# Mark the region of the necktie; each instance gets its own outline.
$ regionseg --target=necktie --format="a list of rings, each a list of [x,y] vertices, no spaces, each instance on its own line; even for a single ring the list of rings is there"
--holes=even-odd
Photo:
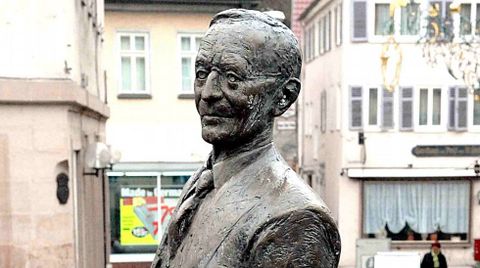
[[[214,189],[213,176],[211,169],[204,169],[192,187],[188,191],[179,207],[177,211],[173,216],[170,224],[168,227],[168,242],[170,249],[170,258],[174,257],[178,248],[181,244],[183,239],[187,233],[198,207],[207,194],[213,189]]]

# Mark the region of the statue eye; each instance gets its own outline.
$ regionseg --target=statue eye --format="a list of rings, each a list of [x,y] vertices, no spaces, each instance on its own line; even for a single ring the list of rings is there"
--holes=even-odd
[[[196,78],[199,79],[206,79],[208,75],[208,74],[209,73],[204,70],[198,70],[196,73]]]
[[[227,72],[226,75],[226,77],[228,81],[229,82],[233,83],[241,81],[241,78],[239,76],[232,72]]]

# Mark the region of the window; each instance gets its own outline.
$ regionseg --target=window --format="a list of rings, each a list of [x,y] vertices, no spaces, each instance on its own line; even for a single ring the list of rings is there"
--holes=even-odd
[[[394,109],[393,111],[394,106],[393,93],[384,88],[372,87],[365,89],[366,98],[364,102],[362,96],[362,87],[350,87],[350,128],[353,130],[362,129],[364,123],[363,119],[365,116],[365,125],[368,127],[379,127],[384,130],[394,128],[394,123],[393,117]],[[366,105],[367,109],[363,110],[362,105]]]
[[[393,22],[390,17],[389,10],[389,4],[387,3],[375,3],[375,35],[388,35],[393,34],[394,30],[393,26],[394,28]]]
[[[340,46],[342,42],[342,6],[341,4],[336,7],[334,12],[335,24],[335,44],[338,46]]]
[[[159,174],[158,176],[144,176],[140,175],[124,176],[109,176],[110,215],[112,248],[111,248],[112,254],[127,253],[154,253],[176,205],[183,187],[189,176],[164,176]]]
[[[480,99],[473,98],[473,125],[478,126],[480,125]]]
[[[436,240],[446,240],[467,241],[468,237],[470,210],[470,181],[369,181],[364,183],[363,218],[363,232],[365,237],[381,237],[386,236],[394,240],[415,240],[419,241]]]
[[[363,125],[362,124],[362,87],[359,87],[355,86],[350,88],[350,129],[355,130],[361,129]]]
[[[315,55],[315,29],[314,25],[310,25],[312,26],[308,27],[305,33],[305,37],[304,38],[306,47],[305,52],[306,56],[306,60],[309,61],[313,59]]]
[[[203,34],[179,34],[179,40],[181,67],[181,93],[193,93],[193,87],[195,75],[195,59],[199,48],[200,42],[202,38]]]
[[[420,9],[420,4],[416,3],[408,3],[406,7],[402,7],[400,11],[400,34],[403,35],[416,35],[419,33],[421,16]]]
[[[459,32],[461,37],[462,36],[471,35],[472,33],[472,23],[471,25],[472,19],[472,11],[471,4],[462,3],[460,6],[460,27]]]
[[[438,1],[430,1],[430,7],[435,9],[442,18],[451,18],[452,16],[451,11],[449,7],[451,5],[452,1],[450,0],[442,0]]]
[[[449,130],[456,131],[464,131],[467,129],[468,115],[467,111],[468,105],[468,88],[452,87],[449,90],[449,98],[448,100],[449,104],[448,111],[449,115],[448,126]]]
[[[480,36],[480,3],[475,4],[469,3],[462,3],[460,6],[459,19],[460,23],[459,24],[459,32],[458,30],[459,35],[464,37],[473,35]]]
[[[378,98],[378,89],[376,88],[370,88],[369,91],[369,107],[368,124],[371,125],[377,125],[378,123],[378,105],[379,107]]]
[[[330,10],[325,18],[326,21],[325,26],[325,32],[326,38],[325,36],[326,42],[325,40],[326,46],[326,51],[330,51],[331,49],[331,12]]]
[[[119,43],[120,53],[119,57],[120,65],[120,76],[119,89],[120,93],[148,93],[148,35],[144,33],[119,33]]]
[[[478,36],[480,36],[480,3],[476,5],[476,15],[475,19],[476,17],[475,30],[475,34]]]
[[[419,88],[418,115],[418,126],[437,126],[441,125],[441,118],[442,92],[440,88]]]
[[[383,88],[382,105],[382,122],[381,127],[384,129],[390,129],[394,127],[393,114],[394,103],[393,96],[393,92]]]
[[[317,26],[318,32],[318,38],[319,54],[323,54],[325,52],[325,48],[323,40],[324,40],[324,27],[323,29],[324,22],[322,17],[318,22]]]
[[[410,36],[419,34],[421,16],[420,9],[420,5],[417,3],[408,3],[405,7],[397,8],[391,17],[390,10],[390,3],[383,2],[379,2],[374,4],[374,10],[375,14],[374,21],[375,34],[380,36],[385,35],[393,35],[391,34],[406,36]]]

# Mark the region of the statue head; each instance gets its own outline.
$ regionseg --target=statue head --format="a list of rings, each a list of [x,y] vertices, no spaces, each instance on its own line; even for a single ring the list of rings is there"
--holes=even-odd
[[[272,134],[274,117],[281,115],[295,102],[300,90],[301,53],[298,42],[292,31],[279,21],[261,12],[241,9],[231,9],[217,14],[212,20],[209,29],[201,42],[195,65],[196,76],[194,85],[196,106],[201,119],[203,139],[213,145],[230,146],[236,146],[253,141],[259,137]]]

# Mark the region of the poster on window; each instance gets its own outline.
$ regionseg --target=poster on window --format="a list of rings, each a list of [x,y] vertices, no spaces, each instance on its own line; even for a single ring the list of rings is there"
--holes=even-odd
[[[122,192],[120,200],[120,245],[154,245],[158,244],[160,238],[165,229],[166,225],[172,214],[179,197],[178,194],[165,193],[161,190],[160,205],[156,193],[156,189],[142,189],[122,188]],[[160,206],[160,218],[158,214],[158,205]]]

